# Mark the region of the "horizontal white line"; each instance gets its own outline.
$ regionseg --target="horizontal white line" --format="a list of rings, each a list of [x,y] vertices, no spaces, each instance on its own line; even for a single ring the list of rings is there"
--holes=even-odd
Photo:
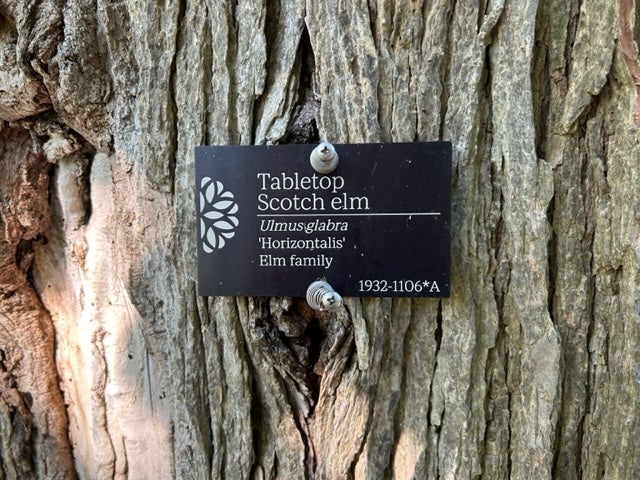
[[[440,216],[441,212],[394,212],[392,213],[339,213],[309,214],[257,214],[257,217],[336,217],[359,216]]]

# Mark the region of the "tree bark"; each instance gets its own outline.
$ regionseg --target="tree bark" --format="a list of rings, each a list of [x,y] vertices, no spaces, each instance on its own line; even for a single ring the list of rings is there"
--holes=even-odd
[[[0,451],[0,479],[140,479],[147,478],[356,479],[466,478],[615,479],[640,477],[640,65],[640,4],[637,0],[355,1],[210,1],[0,0]],[[315,143],[324,138],[336,143],[449,140],[453,143],[451,299],[350,298],[336,314],[314,312],[299,298],[197,297],[195,279],[194,147],[201,144]]]

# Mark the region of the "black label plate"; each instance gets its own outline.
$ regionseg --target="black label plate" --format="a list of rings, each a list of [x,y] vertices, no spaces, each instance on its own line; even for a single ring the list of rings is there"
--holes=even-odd
[[[304,296],[310,282],[324,278],[343,296],[424,297],[449,297],[450,259],[451,145],[448,141],[423,143],[335,144],[340,159],[337,169],[328,175],[318,173],[310,166],[309,157],[315,145],[249,146],[202,146],[195,149],[196,181],[196,209],[198,221],[198,290],[200,295]]]

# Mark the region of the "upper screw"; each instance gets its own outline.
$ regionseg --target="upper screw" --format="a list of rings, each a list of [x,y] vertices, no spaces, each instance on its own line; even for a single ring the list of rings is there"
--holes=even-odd
[[[310,162],[315,171],[319,173],[326,174],[333,172],[338,167],[339,157],[333,145],[328,142],[322,142],[314,148],[310,155]]]

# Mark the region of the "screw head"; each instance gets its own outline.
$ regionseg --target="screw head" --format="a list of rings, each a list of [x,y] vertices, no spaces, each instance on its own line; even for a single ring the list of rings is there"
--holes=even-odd
[[[334,291],[332,292],[327,292],[322,296],[321,301],[321,310],[334,311],[338,310],[342,305],[342,297]]]
[[[310,155],[310,162],[312,166],[318,173],[327,174],[332,172],[338,167],[339,157],[334,146],[328,142],[322,142],[314,148]]]
[[[337,311],[343,304],[342,298],[325,280],[318,280],[311,283],[307,289],[306,298],[309,306],[315,310],[324,311]]]

